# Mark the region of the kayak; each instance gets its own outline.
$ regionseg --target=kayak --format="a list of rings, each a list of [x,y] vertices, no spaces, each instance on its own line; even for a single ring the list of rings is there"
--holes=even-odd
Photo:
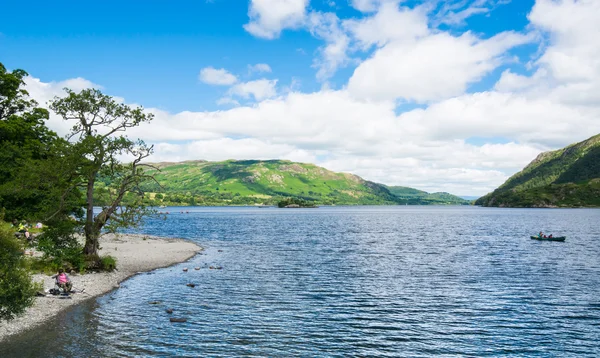
[[[543,241],[558,241],[562,242],[565,241],[566,237],[551,237],[553,238],[545,237],[547,238],[536,236],[531,236],[531,240],[532,239]]]

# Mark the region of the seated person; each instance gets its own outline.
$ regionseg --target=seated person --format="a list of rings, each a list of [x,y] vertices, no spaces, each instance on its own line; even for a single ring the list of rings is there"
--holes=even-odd
[[[70,279],[67,275],[62,268],[58,270],[58,274],[57,274],[51,277],[55,278],[57,286],[63,289],[66,293],[70,292],[72,288],[72,284]]]
[[[540,233],[538,235],[539,238],[542,238],[544,235],[542,231],[540,231]]]
[[[553,236],[551,233],[548,237],[548,238],[552,238]]]

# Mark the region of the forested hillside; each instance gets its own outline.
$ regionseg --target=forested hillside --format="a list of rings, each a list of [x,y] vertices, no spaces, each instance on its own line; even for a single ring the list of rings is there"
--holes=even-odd
[[[427,192],[412,188],[399,186],[390,186],[388,188],[392,194],[400,200],[409,202],[407,204],[428,205],[468,205],[469,201],[448,193],[444,192],[429,193]]]
[[[487,206],[524,207],[551,207],[555,206],[566,207],[600,206],[600,135],[596,135],[584,141],[571,145],[559,150],[542,153],[520,172],[516,173],[495,191],[477,200],[475,204]]]

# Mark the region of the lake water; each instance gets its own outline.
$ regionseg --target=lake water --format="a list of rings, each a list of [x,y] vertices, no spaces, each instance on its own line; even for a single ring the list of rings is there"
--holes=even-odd
[[[0,347],[0,356],[109,357],[153,356],[210,357],[252,356],[261,357],[326,357],[517,356],[538,357],[600,356],[600,209],[501,209],[470,207],[338,207],[311,209],[241,208],[183,208],[190,213],[180,214],[181,208],[171,208],[167,221],[150,221],[141,231],[153,235],[189,238],[207,249],[189,262],[131,278],[116,291],[68,311],[45,326],[13,338]],[[538,242],[528,237],[540,231],[568,236],[566,242]],[[174,308],[173,316],[188,318],[187,323],[170,323],[165,308]],[[211,266],[222,266],[222,270],[207,269]]]

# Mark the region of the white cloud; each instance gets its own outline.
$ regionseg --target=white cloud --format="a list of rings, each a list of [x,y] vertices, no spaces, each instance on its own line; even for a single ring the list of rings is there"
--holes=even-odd
[[[313,162],[317,159],[308,152],[286,144],[271,144],[264,141],[251,138],[236,139],[226,138],[219,138],[217,139],[202,141],[194,141],[184,144],[173,144],[162,142],[155,144],[155,154],[149,159],[153,161],[178,161],[199,159],[201,158],[216,161],[232,159],[240,160],[251,159],[266,160],[276,158],[304,162]]]
[[[346,91],[326,91],[311,93],[291,92],[282,97],[262,101],[250,107],[242,106],[223,111],[207,112],[182,112],[174,114],[155,109],[148,110],[156,115],[154,121],[129,131],[129,135],[157,144],[155,160],[205,159],[210,160],[257,158],[261,159],[282,158],[316,163],[332,170],[351,172],[372,180],[392,185],[405,185],[431,191],[443,190],[459,194],[483,194],[495,188],[511,174],[520,169],[535,157],[541,150],[559,146],[586,138],[594,130],[600,131],[597,123],[598,111],[580,112],[565,106],[548,101],[528,100],[512,94],[490,93],[467,95],[443,101],[423,110],[414,110],[397,116],[393,102],[357,100]],[[504,136],[515,141],[503,144],[470,145],[464,140],[473,136]],[[248,97],[255,96],[248,89]]]
[[[496,84],[495,83],[494,89],[501,92],[517,92],[521,91],[530,90],[534,87],[538,86],[543,83],[548,73],[542,69],[537,71],[530,77],[523,75],[513,73],[511,70],[505,70]]]
[[[484,93],[468,94],[434,104],[426,109],[416,110],[401,114],[399,118],[413,135],[442,141],[474,137],[505,137],[524,143],[536,144],[540,147],[556,147],[584,139],[595,133],[600,133],[600,124],[596,119],[600,113],[597,109],[590,109],[586,111],[557,103],[551,100],[542,98],[536,99],[509,93],[485,92]]]
[[[395,2],[383,3],[375,16],[368,17],[358,20],[355,19],[345,20],[343,24],[344,28],[352,34],[354,38],[364,50],[368,49],[371,45],[376,44],[381,47],[391,41],[399,41],[403,43],[412,42],[418,38],[426,36],[430,33],[426,8],[422,7],[418,7],[411,9],[404,7],[399,7]]]
[[[237,82],[237,77],[226,70],[222,68],[218,69],[211,67],[206,67],[200,70],[199,76],[199,80],[205,83],[215,85],[231,85]]]
[[[351,0],[351,5],[356,9],[363,12],[372,12],[376,10],[378,6],[382,1],[383,0]]]
[[[465,92],[468,84],[478,81],[485,75],[503,63],[506,51],[515,46],[531,41],[531,37],[511,32],[505,32],[488,39],[483,40],[468,32],[456,38],[447,33],[438,33],[423,38],[413,43],[397,42],[393,41],[376,51],[372,57],[360,64],[349,81],[348,90],[359,98],[382,99],[394,99],[399,98],[424,103],[460,95]]]
[[[475,0],[471,1],[461,0],[429,0],[426,4],[432,11],[432,22],[435,27],[437,27],[441,24],[454,25],[464,25],[466,19],[472,16],[480,14],[486,14],[498,7],[509,3],[514,0]]]
[[[57,97],[64,97],[66,93],[63,88],[69,88],[76,92],[89,88],[103,89],[102,86],[80,77],[57,82],[51,82],[45,83],[36,78],[28,76],[24,78],[26,88],[29,93],[30,97],[36,100],[41,107],[48,107],[50,101]],[[51,112],[48,126],[62,136],[67,134],[71,128],[73,124],[66,121]]]
[[[209,159],[266,159],[279,158],[316,163],[332,170],[356,173],[366,179],[393,185],[406,185],[429,191],[446,191],[458,194],[486,194],[528,163],[541,151],[559,148],[600,132],[600,42],[596,41],[600,32],[600,2],[585,0],[538,0],[530,16],[532,31],[542,32],[546,42],[526,74],[513,70],[505,70],[494,88],[482,93],[465,93],[466,87],[508,60],[507,51],[520,44],[541,38],[507,31],[487,40],[473,33],[457,35],[434,29],[427,23],[426,8],[406,9],[395,2],[363,1],[361,6],[372,4],[373,15],[360,20],[342,21],[333,14],[317,13],[305,14],[305,5],[301,9],[301,24],[325,41],[315,64],[324,78],[351,61],[348,51],[376,47],[372,56],[357,67],[345,90],[330,90],[326,81],[319,92],[300,93],[297,88],[277,89],[277,80],[262,79],[243,83],[229,81],[230,88],[219,104],[234,104],[234,108],[216,111],[171,113],[151,108],[156,120],[129,131],[130,135],[156,144],[155,160]],[[42,104],[67,84],[81,88],[92,84],[82,79],[49,84],[28,77],[28,89]],[[478,0],[469,4],[457,1],[445,10],[459,14],[467,8],[488,8],[501,2]],[[397,114],[397,99],[424,102],[426,107]],[[278,34],[289,23],[274,21],[269,34]],[[49,126],[59,130],[65,124],[52,118]],[[252,22],[270,24],[257,15]],[[501,143],[494,143],[486,138],[502,138]],[[237,100],[252,103],[240,106]]]
[[[32,98],[35,98],[40,104],[44,104],[56,96],[60,97],[65,95],[64,88],[69,88],[77,92],[78,92],[84,89],[91,88],[103,89],[102,86],[80,77],[57,82],[51,82],[45,83],[36,78],[27,75],[24,80],[27,90]]]
[[[249,23],[244,25],[244,29],[254,36],[269,39],[273,39],[279,37],[281,31],[287,28],[297,28],[302,25],[306,14],[306,8],[310,0],[251,0],[248,14],[250,19]]]
[[[216,103],[218,105],[229,105],[238,106],[241,104],[237,101],[230,97],[223,97],[219,99],[218,99]]]
[[[230,88],[228,91],[229,94],[239,96],[246,99],[253,97],[256,101],[260,101],[269,98],[271,98],[277,95],[276,85],[278,80],[261,79],[237,84]]]
[[[550,32],[552,43],[538,62],[548,68],[556,79],[563,82],[577,82],[597,78],[600,74],[600,44],[598,40],[600,36],[600,2],[593,0],[564,0],[560,1],[538,0],[532,10],[529,17],[533,25]]]
[[[549,38],[548,44],[540,58],[534,63],[540,69],[529,80],[534,82],[530,95],[549,98],[554,101],[575,106],[587,106],[597,107],[600,103],[600,41],[600,2],[589,0],[564,0],[560,1],[538,0],[529,15],[529,19],[534,27],[547,33]]]
[[[271,68],[268,64],[262,63],[257,63],[259,64],[252,65],[248,65],[248,69],[250,73],[258,73],[265,72],[269,73],[273,71],[272,70]]]
[[[325,40],[326,45],[319,48],[318,55],[313,64],[318,70],[316,76],[318,80],[322,81],[327,79],[333,75],[337,69],[346,64],[348,60],[347,51],[350,42],[350,38],[346,34],[341,28],[339,18],[333,13],[326,13],[312,12],[308,17],[306,25],[311,33],[316,37]]]

